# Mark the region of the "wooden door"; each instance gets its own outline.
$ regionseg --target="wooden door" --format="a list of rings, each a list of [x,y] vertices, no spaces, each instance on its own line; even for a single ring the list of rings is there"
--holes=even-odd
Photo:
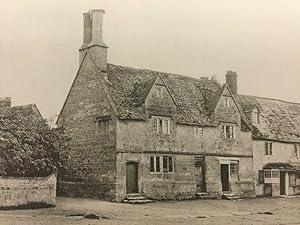
[[[205,174],[204,165],[200,165],[202,166],[195,166],[195,170],[196,184],[196,191],[197,193],[201,192],[205,192]]]
[[[285,184],[285,174],[286,176],[285,172],[280,172],[280,195],[285,195],[286,194],[286,190],[284,189],[286,189]]]
[[[222,191],[229,191],[229,165],[227,164],[221,164],[221,179],[222,187]]]
[[[136,162],[128,162],[126,165],[126,192],[129,193],[138,193],[138,163]]]

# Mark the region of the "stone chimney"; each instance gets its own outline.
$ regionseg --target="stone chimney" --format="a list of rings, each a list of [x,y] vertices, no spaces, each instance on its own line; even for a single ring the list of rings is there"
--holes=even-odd
[[[4,108],[11,107],[11,97],[7,97],[1,98],[0,96],[0,108]]]
[[[79,61],[80,64],[84,56],[87,51],[89,52],[92,58],[95,63],[102,71],[106,71],[107,67],[107,45],[104,43],[103,38],[103,31],[102,27],[103,23],[103,16],[105,12],[103,9],[94,9],[82,14],[83,15],[83,25],[84,23],[83,30],[84,28],[83,35],[83,43],[80,48],[79,51],[79,57],[80,63]]]
[[[233,95],[236,95],[237,93],[237,73],[233,71],[227,71],[226,76],[225,74],[226,78],[226,83],[229,87]]]

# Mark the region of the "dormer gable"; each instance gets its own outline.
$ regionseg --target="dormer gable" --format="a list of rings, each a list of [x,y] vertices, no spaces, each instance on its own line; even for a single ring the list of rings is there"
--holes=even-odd
[[[163,79],[160,75],[158,75],[154,82],[145,99],[145,108],[148,112],[161,115],[168,115],[173,114],[176,110],[176,103],[168,87]]]
[[[239,107],[237,103],[227,84],[224,84],[223,89],[214,110],[214,115],[215,119],[219,122],[234,123],[240,126],[241,120],[241,113]]]

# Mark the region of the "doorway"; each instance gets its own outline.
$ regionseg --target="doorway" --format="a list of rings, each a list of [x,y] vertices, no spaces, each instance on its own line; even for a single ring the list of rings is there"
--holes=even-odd
[[[285,186],[286,181],[285,176],[286,178],[286,172],[284,172],[280,171],[280,195],[285,195],[286,193],[286,184]]]
[[[129,193],[138,193],[138,163],[136,162],[127,162],[126,165],[126,192]]]
[[[223,193],[225,191],[229,191],[229,164],[221,164],[221,177],[222,189]]]
[[[207,191],[205,189],[205,175],[204,162],[203,164],[195,166],[196,185],[196,192],[198,193]]]

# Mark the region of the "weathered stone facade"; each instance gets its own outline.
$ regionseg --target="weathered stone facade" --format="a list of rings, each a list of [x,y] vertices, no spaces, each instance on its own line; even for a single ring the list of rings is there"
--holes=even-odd
[[[113,199],[115,195],[115,181],[116,159],[116,133],[115,124],[116,119],[114,115],[104,88],[101,83],[101,77],[98,73],[89,54],[86,53],[78,72],[58,121],[58,125],[65,126],[66,132],[72,139],[71,145],[72,153],[69,162],[69,166],[72,170],[67,179],[59,181],[59,188],[58,190],[59,194]],[[106,118],[109,123],[109,132],[102,134],[97,132],[97,119]]]
[[[84,42],[80,49],[80,67],[59,117],[58,125],[65,127],[72,140],[72,155],[69,162],[73,170],[69,173],[69,178],[59,182],[59,192],[65,194],[122,200],[130,193],[141,193],[150,198],[159,199],[180,199],[193,198],[199,192],[204,192],[214,196],[231,193],[243,197],[254,196],[256,187],[259,195],[261,186],[257,184],[258,171],[266,161],[262,162],[261,148],[257,146],[252,137],[257,137],[258,128],[251,124],[252,108],[249,112],[249,96],[244,97],[237,94],[237,72],[228,71],[226,75],[226,83],[222,86],[213,78],[196,79],[180,75],[114,65],[107,63],[107,46],[102,39],[102,18],[104,10],[93,10],[84,14]],[[262,110],[258,107],[255,112],[257,116]],[[298,136],[296,131],[291,137]]]
[[[6,208],[29,207],[37,205],[40,206],[56,206],[56,175],[53,174],[47,177],[0,177],[0,208]]]

